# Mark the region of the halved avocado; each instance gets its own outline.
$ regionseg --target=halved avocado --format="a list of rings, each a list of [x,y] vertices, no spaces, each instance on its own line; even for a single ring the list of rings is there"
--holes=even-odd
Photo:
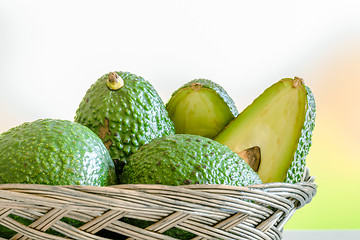
[[[274,182],[295,182],[300,181],[305,168],[305,158],[308,152],[302,152],[301,156],[298,153],[300,149],[309,148],[311,144],[312,129],[314,128],[315,106],[308,108],[308,96],[312,95],[301,78],[295,77],[294,79],[288,78],[279,81],[268,88],[219,133],[214,139],[215,140],[227,146],[232,150],[242,156],[255,156],[255,160],[247,161],[254,167],[258,166],[256,170],[263,183]],[[286,179],[287,173],[291,164],[295,159],[298,164],[293,164],[291,171],[293,174],[287,176],[291,179]],[[312,112],[313,117],[305,118]],[[299,141],[305,137],[306,141]],[[300,156],[303,160],[296,160]],[[258,149],[255,153],[253,155],[254,149]]]
[[[175,91],[166,106],[170,118],[173,122],[175,127],[175,132],[178,134],[192,134],[212,138],[218,134],[226,125],[238,115],[238,112],[234,102],[223,88],[213,81],[206,79],[196,79],[187,83]]]

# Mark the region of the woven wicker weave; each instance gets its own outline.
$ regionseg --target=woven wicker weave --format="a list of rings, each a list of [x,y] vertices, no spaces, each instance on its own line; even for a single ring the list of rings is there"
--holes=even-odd
[[[273,183],[240,187],[221,185],[197,185],[175,186],[153,185],[119,185],[108,187],[78,186],[58,186],[23,184],[6,184],[0,185],[0,224],[18,233],[10,239],[110,239],[124,237],[123,239],[175,239],[167,235],[161,234],[167,230],[175,227],[195,234],[195,239],[282,239],[282,230],[284,225],[297,209],[310,202],[316,193],[316,185],[307,170],[302,182],[296,184],[280,183]],[[149,227],[143,229],[122,221],[125,217],[154,222]],[[76,227],[63,221],[64,217],[83,222],[81,226]],[[31,224],[26,226],[15,220],[13,216],[17,216],[31,220]],[[52,235],[46,230],[51,229],[63,235]]]

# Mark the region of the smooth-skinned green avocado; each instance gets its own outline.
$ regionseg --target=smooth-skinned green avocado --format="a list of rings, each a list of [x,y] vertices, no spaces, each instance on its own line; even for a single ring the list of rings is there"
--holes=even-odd
[[[315,104],[313,95],[300,77],[282,79],[268,88],[246,108],[213,139],[227,146],[233,151],[243,157],[244,151],[251,154],[248,155],[254,156],[257,173],[264,183],[273,182],[288,182],[293,183],[301,181],[306,165],[305,159],[311,145],[312,132],[315,125]]]
[[[212,138],[218,134],[226,125],[238,115],[238,111],[233,100],[224,89],[219,84],[207,79],[195,79],[185,84],[174,92],[166,105],[166,108],[169,114],[170,119],[174,122],[175,128],[175,132],[178,134],[192,134]]]
[[[0,134],[0,184],[9,183],[22,183],[35,184],[58,185],[83,185],[104,186],[116,184],[116,177],[114,164],[106,148],[98,136],[89,129],[79,124],[67,120],[51,119],[39,119],[39,120],[24,123]]]
[[[183,134],[175,134],[152,140],[149,144],[142,147],[129,158],[120,177],[120,182],[128,184],[153,184],[176,185],[199,184],[223,184],[239,186],[243,186],[261,183],[261,181],[257,174],[237,154],[233,152],[227,147],[211,139],[197,135]]]
[[[138,148],[151,141],[152,139],[175,133],[173,123],[169,118],[164,103],[152,85],[141,77],[127,72],[112,72],[102,76],[89,88],[81,102],[76,112],[75,121],[89,128],[101,138],[115,163],[118,174],[120,174],[123,166],[129,156],[135,152]]]

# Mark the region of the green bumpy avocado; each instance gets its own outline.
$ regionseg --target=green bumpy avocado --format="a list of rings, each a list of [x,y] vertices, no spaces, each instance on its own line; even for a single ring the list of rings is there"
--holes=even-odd
[[[49,119],[39,119],[39,120],[24,123],[0,134],[0,184],[11,183],[45,184],[48,185],[86,185],[103,186],[116,184],[116,177],[114,164],[106,148],[98,136],[89,129],[79,124],[67,120]]]
[[[166,108],[169,114],[170,119],[174,122],[175,128],[175,132],[178,134],[187,134],[198,135],[210,138],[214,137],[232,120],[238,115],[238,111],[233,100],[224,89],[219,84],[207,79],[195,79],[185,84],[174,92],[166,105]]]
[[[260,149],[259,167],[256,171],[264,183],[273,182],[286,182],[293,183],[301,181],[305,169],[306,161],[305,161],[311,145],[312,132],[315,125],[315,103],[313,95],[300,77],[282,79],[268,88],[246,108],[213,139],[227,146],[233,151],[241,155],[244,150],[256,147]]]
[[[126,184],[152,184],[175,185],[200,184],[223,184],[239,186],[244,186],[262,183],[257,174],[238,155],[231,151],[228,147],[208,138],[196,135],[184,134],[175,134],[155,139],[148,144],[142,147],[130,157],[124,168],[122,175],[120,177],[120,182]]]
[[[260,179],[247,163],[227,147],[211,139],[197,135],[183,134],[174,134],[153,140],[136,151],[128,160],[124,167],[123,172],[120,176],[120,183],[127,184],[154,184],[173,185],[204,184],[223,184],[239,186],[244,186],[261,183]],[[195,235],[182,229],[174,227],[167,230],[163,234],[179,239],[193,239]],[[136,220],[134,219],[126,219],[127,222],[143,228],[152,224],[149,222]]]
[[[138,148],[151,141],[152,139],[175,133],[173,122],[169,118],[164,103],[152,85],[141,77],[127,72],[113,72],[104,75],[100,78],[89,88],[81,102],[76,112],[75,121],[89,128],[100,137],[107,148],[115,164],[116,170],[120,175],[124,163]],[[122,82],[118,85],[114,80]]]

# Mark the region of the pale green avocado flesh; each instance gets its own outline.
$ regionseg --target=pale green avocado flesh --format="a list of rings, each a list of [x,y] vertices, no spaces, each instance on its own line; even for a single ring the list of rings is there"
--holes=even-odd
[[[294,154],[298,146],[298,142],[301,134],[301,130],[304,124],[306,109],[306,101],[307,93],[303,81],[295,77],[296,81],[293,79],[283,79],[267,89],[235,119],[222,130],[215,138],[215,140],[227,146],[237,154],[244,150],[256,146],[260,147],[261,153],[261,161],[257,172],[259,176],[264,183],[273,182],[283,182],[290,165],[294,158]]]
[[[166,106],[170,118],[174,123],[176,134],[189,134],[198,135],[210,138],[214,137],[232,120],[238,115],[237,110],[233,101],[227,93],[221,86],[210,80],[206,79],[196,79],[189,82],[175,91]]]
[[[181,91],[173,101],[171,106],[177,106],[168,108],[169,115],[173,122],[174,122],[176,133],[193,134],[212,138],[234,118],[225,102],[221,101],[216,94],[211,93],[212,90],[208,90],[194,91],[190,88],[186,88]]]

